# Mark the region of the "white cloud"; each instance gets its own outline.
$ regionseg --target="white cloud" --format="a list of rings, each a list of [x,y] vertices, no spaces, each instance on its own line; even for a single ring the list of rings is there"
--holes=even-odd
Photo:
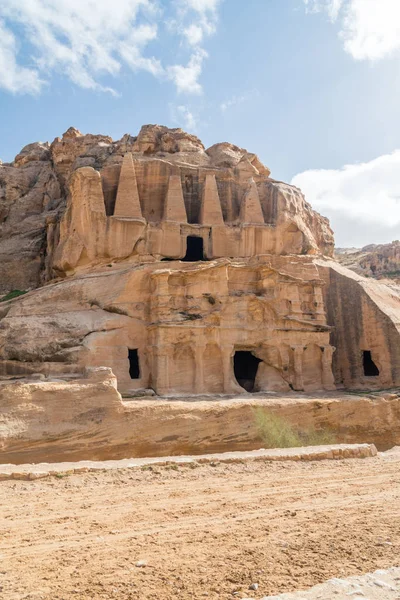
[[[243,95],[241,96],[234,96],[231,98],[225,101],[220,104],[220,108],[222,112],[225,112],[230,108],[234,106],[242,104],[245,100],[247,98]]]
[[[215,34],[218,17],[217,11],[222,1],[223,0],[176,0],[178,8],[177,12],[180,31],[190,45],[197,46],[202,42],[204,37]]]
[[[345,0],[303,0],[309,12],[319,12],[325,10],[328,14],[331,20],[335,21],[339,14],[341,8]]]
[[[17,46],[15,38],[11,31],[8,30],[0,20],[0,86],[6,90],[13,93],[19,92],[35,94],[39,92],[43,84],[37,71],[33,69],[26,68],[17,64],[16,60],[17,50]]]
[[[168,67],[167,72],[170,79],[174,82],[177,87],[178,93],[199,94],[203,91],[198,80],[201,74],[203,61],[207,56],[206,52],[200,48],[190,57],[190,59],[187,66],[179,65],[175,65]]]
[[[151,7],[151,0],[114,0],[112,3],[104,0],[16,0],[2,0],[0,8],[0,16],[10,24],[17,25],[24,32],[24,39],[32,50],[32,71],[39,80],[39,74],[47,75],[53,71],[61,72],[70,78],[78,86],[90,89],[107,89],[97,83],[96,78],[100,75],[117,75],[121,67],[121,48],[124,52],[124,44],[129,43],[132,52],[139,56],[146,43],[155,36],[154,27],[151,34],[135,23],[141,11]],[[4,86],[5,74],[3,68],[0,72],[0,84]],[[27,91],[22,85],[14,91]],[[145,62],[140,68],[148,68]]]
[[[312,11],[326,10],[333,21],[339,20],[340,26],[340,31],[339,35],[343,42],[345,50],[356,60],[378,60],[391,56],[400,50],[400,0],[304,0],[307,8]]]
[[[154,23],[153,25],[142,25],[133,30],[127,39],[120,42],[118,49],[118,51],[122,59],[134,70],[138,70],[142,69],[157,77],[162,75],[164,71],[160,61],[154,57],[147,58],[142,55],[142,48],[151,41],[157,38],[157,27]]]
[[[339,245],[351,245],[387,242],[399,237],[400,223],[400,149],[391,154],[384,155],[366,163],[346,165],[341,170],[309,170],[295,176],[292,180],[292,184],[300,188],[313,207],[331,220]]]
[[[343,25],[343,37],[346,51],[350,53],[354,58],[360,60],[364,59],[377,60],[391,55],[400,49],[400,0],[352,0],[348,8]]]
[[[233,107],[240,105],[249,100],[259,95],[258,90],[253,90],[243,94],[239,96],[233,96],[220,104],[220,110],[224,113]]]
[[[171,117],[174,123],[179,126],[190,132],[196,131],[197,123],[196,118],[193,113],[188,106],[182,105],[176,106],[170,105],[170,109]]]
[[[174,82],[179,92],[201,93],[199,80],[204,59],[207,55],[200,45],[205,35],[209,35],[215,31],[219,0],[173,0],[171,4],[176,16],[175,38],[172,42],[178,44],[181,39],[189,40],[192,47],[190,58],[186,66],[181,64],[163,66],[160,59],[146,52],[148,45],[156,39],[160,42],[160,25],[163,17],[158,0],[65,0],[0,0],[0,88],[15,93],[38,93],[54,73],[61,73],[81,88],[114,91],[98,83],[105,76],[117,77],[124,65],[135,71],[144,70],[156,77]],[[19,39],[17,44],[17,30]]]
[[[188,7],[193,9],[200,13],[211,12],[215,12],[220,4],[221,0],[181,0],[182,4],[186,5]]]
[[[194,46],[199,45],[202,41],[204,32],[203,28],[199,25],[192,23],[183,29],[183,33],[189,43]]]
[[[203,62],[208,55],[201,46],[204,38],[215,33],[217,24],[218,16],[217,10],[223,0],[175,0],[176,10],[176,18],[168,21],[168,27],[182,36],[186,43],[194,49],[187,66],[179,65],[174,65],[167,68],[168,77],[175,82],[179,93],[200,94],[202,90],[199,80],[202,72]]]

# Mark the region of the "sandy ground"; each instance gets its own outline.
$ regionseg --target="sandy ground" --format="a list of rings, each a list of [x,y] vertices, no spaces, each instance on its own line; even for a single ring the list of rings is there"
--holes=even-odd
[[[34,481],[0,481],[0,597],[9,600],[26,598],[38,600],[85,599],[156,600],[211,598],[261,598],[266,595],[312,586],[332,577],[346,577],[398,565],[400,552],[400,458],[398,454],[386,460],[380,457],[366,459],[313,462],[220,464],[186,467],[169,466],[84,474]],[[258,583],[257,591],[248,590],[252,583]],[[144,561],[145,566],[137,566],[138,561]]]

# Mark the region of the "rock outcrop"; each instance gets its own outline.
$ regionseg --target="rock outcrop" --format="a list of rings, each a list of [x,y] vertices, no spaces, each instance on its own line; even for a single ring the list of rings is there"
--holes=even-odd
[[[400,386],[400,292],[358,276],[332,261],[333,237],[328,221],[312,210],[299,189],[271,178],[269,171],[254,154],[231,144],[217,144],[206,150],[199,139],[178,129],[145,125],[137,137],[126,136],[116,142],[104,135],[84,135],[72,128],[51,144],[27,145],[12,165],[0,166],[4,213],[0,242],[3,291],[32,288],[28,294],[0,303],[0,377],[9,378],[37,373],[49,377],[81,377],[87,367],[109,367],[116,376],[120,393],[150,387],[159,395],[235,394],[244,392],[276,392],[330,390],[340,387],[365,389]]]
[[[306,257],[280,257],[271,255],[261,258],[184,263],[177,261],[139,265],[119,263],[47,285],[20,298],[0,304],[4,316],[0,324],[0,373],[4,376],[30,372],[49,374],[79,373],[87,366],[110,366],[117,375],[119,390],[153,387],[159,394],[232,393],[243,391],[237,381],[238,377],[243,387],[257,391],[286,391],[290,389],[333,389],[331,368],[332,352],[329,341],[331,328],[327,325],[322,290],[324,283],[313,263]],[[246,376],[247,362],[253,359],[261,363],[252,376]],[[233,371],[234,356],[245,361]],[[134,360],[137,364],[138,375],[132,376]]]
[[[400,290],[398,286],[390,287],[382,283],[360,276],[335,262],[327,260],[321,261],[317,260],[320,274],[326,283],[324,290],[327,314],[327,322],[333,326],[330,341],[336,349],[333,359],[333,369],[336,385],[351,389],[374,387],[387,388],[398,386],[400,382]]]
[[[145,125],[137,136],[126,135],[116,142],[106,135],[84,135],[73,127],[51,143],[37,143],[26,145],[11,164],[0,164],[0,293],[6,293],[13,289],[33,289],[88,262],[86,256],[105,263],[114,258],[163,256],[162,237],[169,238],[168,249],[183,213],[170,211],[166,219],[162,214],[170,182],[179,175],[188,223],[198,223],[200,207],[199,200],[206,174],[215,176],[226,230],[219,234],[219,249],[210,255],[238,255],[239,247],[235,242],[238,232],[234,225],[240,217],[241,202],[249,187],[249,181],[254,181],[262,208],[265,223],[270,229],[269,241],[257,242],[253,249],[239,250],[246,256],[270,248],[273,252],[290,253],[294,241],[296,253],[333,254],[333,238],[328,221],[314,212],[297,189],[269,178],[270,172],[255,155],[230,144],[217,144],[206,150],[198,138],[179,129],[170,129],[156,125]],[[128,155],[132,157],[145,226],[140,227],[124,220],[120,212],[114,213],[119,184],[124,185],[120,178],[123,159]],[[85,212],[85,190],[91,186],[91,202],[98,202],[96,224]],[[94,230],[91,240],[87,238],[87,230]],[[99,238],[93,249],[93,237]],[[159,226],[164,219],[168,225]]]
[[[395,283],[400,284],[400,241],[396,240],[391,243],[379,245],[371,244],[360,249],[354,248],[339,248],[335,249],[335,258],[343,265],[361,275],[378,279],[385,279]]]
[[[44,379],[0,384],[0,463],[55,462],[69,460],[100,460],[136,457],[165,456],[258,449],[264,445],[255,411],[266,411],[279,417],[300,431],[319,430],[329,431],[336,443],[374,443],[380,449],[386,449],[400,443],[400,402],[397,394],[382,394],[371,397],[341,394],[306,397],[292,394],[268,397],[240,397],[212,402],[203,398],[170,401],[146,397],[139,399],[123,400],[117,390],[117,381],[110,369],[87,369],[83,379],[67,381]]]

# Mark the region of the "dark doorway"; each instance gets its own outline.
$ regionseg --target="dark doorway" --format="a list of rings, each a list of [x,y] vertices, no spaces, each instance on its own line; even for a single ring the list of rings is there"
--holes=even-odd
[[[204,254],[204,249],[203,238],[195,236],[187,236],[187,243],[186,256],[181,260],[188,262],[205,261]]]
[[[378,368],[373,360],[371,355],[371,351],[367,350],[363,350],[363,365],[364,375],[368,377],[371,377],[378,376],[380,372]]]
[[[249,351],[236,351],[234,357],[234,373],[239,385],[249,392],[253,392],[259,363],[262,361],[256,357]]]
[[[140,377],[140,366],[139,361],[138,350],[136,349],[128,349],[129,369],[129,371],[131,379],[139,379]]]

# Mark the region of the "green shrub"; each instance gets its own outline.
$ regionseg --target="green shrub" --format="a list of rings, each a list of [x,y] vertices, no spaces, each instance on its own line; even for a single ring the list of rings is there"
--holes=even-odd
[[[27,293],[27,291],[21,290],[13,290],[11,291],[0,299],[0,302],[2,302],[16,298]]]
[[[265,448],[284,448],[332,444],[336,441],[332,432],[325,430],[316,430],[311,428],[306,430],[298,430],[283,418],[265,409],[259,407],[254,410],[256,424],[260,437],[263,442]]]
[[[178,465],[174,463],[175,464],[169,464],[165,465],[165,469],[168,470],[178,471],[179,470],[179,466]]]

